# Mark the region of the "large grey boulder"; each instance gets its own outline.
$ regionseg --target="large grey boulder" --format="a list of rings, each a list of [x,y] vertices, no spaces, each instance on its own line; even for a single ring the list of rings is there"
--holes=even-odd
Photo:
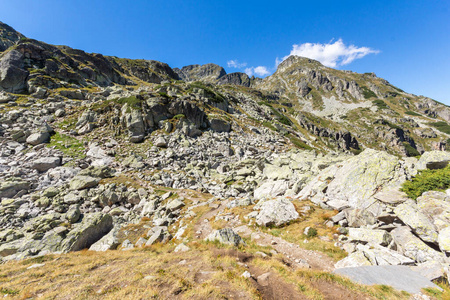
[[[436,169],[443,168],[448,165],[448,164],[450,160],[450,152],[444,151],[431,151],[427,152],[424,152],[421,156],[418,162],[417,167],[418,170],[427,169]]]
[[[49,142],[50,138],[50,134],[47,132],[36,132],[38,133],[34,133],[27,137],[26,142],[31,145],[36,145]]]
[[[395,207],[394,212],[400,220],[412,228],[415,233],[424,241],[433,243],[437,243],[438,234],[434,225],[430,220],[430,219],[421,212],[413,201],[408,201]]]
[[[284,225],[299,218],[299,215],[291,201],[283,198],[278,199],[270,200],[260,203],[255,206],[255,209],[259,209],[260,211],[256,217],[256,223],[261,226],[279,226]]]
[[[413,234],[408,227],[403,226],[395,229],[390,232],[397,247],[397,251],[401,254],[414,260],[420,263],[434,260],[440,262],[445,262],[445,256],[444,254],[433,249],[426,244],[420,239]]]
[[[359,283],[369,285],[389,285],[399,290],[403,290],[409,293],[416,294],[420,293],[422,288],[434,288],[441,289],[427,278],[423,276],[419,273],[414,271],[408,266],[361,266],[363,267],[342,268],[334,270],[334,273],[345,276]]]
[[[212,118],[210,121],[210,126],[213,131],[218,132],[230,132],[231,128],[231,125],[227,122],[224,120],[216,118]]]
[[[12,178],[8,180],[0,182],[0,199],[5,198],[11,198],[17,194],[19,192],[23,190],[27,191],[30,187],[30,183],[22,180],[20,179],[16,179]]]
[[[271,198],[276,196],[280,196],[284,195],[288,188],[288,182],[283,180],[279,180],[275,181],[267,181],[254,190],[254,198],[256,199]]]
[[[117,236],[119,232],[119,228],[118,227],[114,227],[109,233],[104,236],[99,240],[90,246],[89,250],[96,251],[100,251],[115,250],[119,245],[120,244],[118,239]]]
[[[27,78],[29,73],[24,68],[24,57],[22,53],[16,50],[12,50],[3,55],[3,56],[0,60],[0,88],[8,92],[14,93],[24,90],[26,86],[25,82]]]
[[[83,217],[81,222],[73,229],[68,233],[66,238],[61,245],[60,250],[65,252],[72,251],[76,251],[84,249],[89,247],[100,239],[110,231],[113,227],[113,221],[112,217],[108,214],[104,214],[99,212],[100,213],[85,214]]]
[[[388,232],[383,230],[370,229],[362,228],[348,228],[348,240],[351,242],[357,242],[372,243],[380,245],[385,246],[389,245],[392,240],[392,238]]]
[[[145,127],[144,121],[141,110],[133,109],[130,110],[130,108],[127,104],[122,107],[122,116],[130,135],[130,142],[137,143],[143,141],[145,133],[146,128]]]
[[[210,241],[217,241],[223,244],[228,244],[236,246],[238,246],[241,244],[245,244],[245,243],[241,237],[230,228],[223,228],[225,229],[216,230],[211,233],[205,240]]]
[[[73,190],[80,190],[90,188],[97,186],[100,181],[100,178],[93,177],[89,176],[77,175],[70,182],[70,189]]]
[[[405,180],[409,178],[411,172],[410,167],[398,158],[383,151],[378,151],[371,149],[366,149],[362,153],[343,162],[331,166],[325,169],[314,178],[302,189],[298,195],[300,199],[309,199],[318,204],[327,202],[331,200],[335,200],[346,201],[351,208],[365,209],[371,206],[376,201],[373,196],[382,188],[387,190],[392,189],[398,189]]]
[[[32,163],[31,167],[39,172],[45,172],[50,169],[54,168],[61,165],[62,161],[61,157],[44,157],[36,160]]]

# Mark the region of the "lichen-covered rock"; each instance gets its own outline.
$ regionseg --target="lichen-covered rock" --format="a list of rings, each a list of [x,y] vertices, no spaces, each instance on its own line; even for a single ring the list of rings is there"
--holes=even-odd
[[[370,229],[362,228],[348,228],[348,240],[352,242],[359,242],[372,243],[380,245],[385,246],[389,245],[392,240],[392,238],[388,232],[383,230]]]
[[[89,250],[96,251],[101,251],[114,250],[120,245],[119,241],[117,237],[119,231],[118,227],[114,227],[113,229],[99,240],[90,246]]]
[[[412,233],[408,227],[399,227],[390,232],[397,247],[397,251],[403,255],[412,259],[419,263],[434,260],[441,262],[445,262],[445,256],[441,253],[433,249],[426,244]]]
[[[450,160],[450,152],[444,151],[431,151],[427,152],[424,152],[421,156],[418,162],[417,167],[418,170],[427,169],[436,169],[443,168],[448,165],[448,164]]]
[[[241,244],[245,244],[245,243],[241,237],[230,228],[224,228],[222,229],[213,231],[205,240],[210,241],[217,241],[223,244],[228,244],[236,246],[238,246]]]
[[[61,157],[44,157],[36,160],[32,163],[31,167],[39,172],[45,172],[50,169],[54,168],[61,165],[62,162]]]
[[[60,250],[65,252],[72,251],[76,251],[84,249],[89,247],[100,239],[110,231],[113,227],[113,222],[112,218],[109,214],[97,213],[93,213],[91,214],[85,214],[83,217],[81,222],[73,229],[68,233],[66,238],[61,245]]]
[[[354,267],[364,266],[368,266],[372,265],[368,259],[367,259],[362,251],[357,251],[352,253],[345,258],[339,261],[335,264],[335,269]]]
[[[417,207],[420,211],[423,214],[433,223],[435,227],[438,232],[442,229],[448,227],[450,223],[450,197],[446,193],[435,191],[430,191],[422,194],[422,196],[417,198]]]
[[[440,247],[441,251],[448,252],[450,252],[450,226],[443,229],[439,232],[438,239],[439,249]]]
[[[90,188],[97,186],[100,180],[101,179],[89,176],[77,175],[77,176],[73,178],[70,182],[70,189],[75,190],[80,190]]]
[[[279,199],[269,200],[258,204],[254,208],[260,210],[259,214],[256,217],[256,223],[261,226],[281,226],[298,219],[299,215],[291,201],[283,198]]]
[[[436,229],[434,225],[427,216],[422,213],[413,201],[408,201],[395,207],[394,212],[400,220],[402,220],[406,225],[410,226],[413,230],[422,240],[433,243],[437,243],[437,239],[438,235]]]
[[[44,143],[49,142],[50,138],[50,134],[47,132],[36,132],[38,133],[34,133],[27,137],[26,142],[31,145],[36,145]]]
[[[314,203],[322,203],[331,200],[338,200],[347,201],[351,208],[365,209],[371,206],[375,201],[374,194],[378,192],[380,188],[387,189],[398,189],[403,182],[410,177],[408,167],[405,163],[394,156],[382,151],[378,151],[371,149],[367,149],[359,155],[351,158],[341,163],[332,166],[324,170],[307,184],[298,195],[302,199],[310,198]]]
[[[279,180],[275,181],[269,181],[265,182],[256,189],[255,188],[254,195],[255,199],[272,198],[270,197],[280,196],[284,195],[288,188],[288,182],[283,180]]]
[[[5,198],[10,198],[14,196],[19,192],[23,190],[28,190],[30,187],[30,183],[27,182],[20,179],[10,178],[9,180],[0,182],[0,199]]]

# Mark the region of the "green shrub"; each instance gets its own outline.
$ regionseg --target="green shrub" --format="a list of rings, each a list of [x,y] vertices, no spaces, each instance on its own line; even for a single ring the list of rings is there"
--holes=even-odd
[[[430,125],[434,127],[440,131],[445,133],[450,134],[450,125],[447,123],[443,121],[438,121],[440,122],[432,122],[427,124]]]
[[[142,100],[139,99],[135,96],[131,96],[129,97],[121,98],[117,100],[117,103],[124,105],[127,104],[130,108],[131,109],[135,109],[140,110],[141,108]]]
[[[298,148],[308,150],[312,150],[314,149],[299,139],[289,134],[288,136],[291,142]]]
[[[415,177],[410,181],[406,181],[403,185],[401,190],[405,192],[410,198],[415,199],[420,196],[425,192],[433,190],[436,191],[442,191],[448,189],[450,186],[450,168],[449,166],[443,169],[429,170],[423,170]]]
[[[387,109],[390,107],[382,100],[378,99],[371,102],[378,107],[380,109]]]
[[[409,115],[416,116],[420,116],[422,115],[412,111],[406,111],[405,113]]]
[[[185,115],[183,114],[178,114],[174,116],[173,119],[177,119],[176,120],[180,119],[184,119],[185,117]]]
[[[377,97],[375,93],[368,88],[364,86],[361,87],[363,95],[365,99],[375,98]]]
[[[413,147],[407,142],[403,142],[403,144],[405,148],[406,153],[408,157],[416,156],[420,156],[420,153]]]
[[[262,123],[262,125],[268,128],[273,131],[279,131],[272,125],[273,124],[267,121],[266,121]]]
[[[317,236],[318,234],[317,230],[314,228],[309,228],[306,234],[307,238],[312,238]]]

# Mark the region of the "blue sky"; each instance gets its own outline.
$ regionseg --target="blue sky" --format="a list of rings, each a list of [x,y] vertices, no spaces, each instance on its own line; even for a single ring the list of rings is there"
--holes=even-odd
[[[211,0],[183,1],[176,0],[118,1],[30,0],[12,1],[0,0],[0,20],[10,25],[27,36],[53,44],[62,44],[87,51],[130,58],[153,59],[168,63],[172,68],[192,64],[216,63],[226,68],[227,72],[244,71],[255,74],[274,73],[277,58],[282,59],[291,53],[295,44],[297,53],[318,57],[337,68],[359,72],[373,72],[408,92],[427,96],[450,105],[450,0],[429,0],[329,1],[215,1]],[[350,53],[363,57],[344,65],[339,64],[347,58]],[[227,65],[232,59],[238,69]]]

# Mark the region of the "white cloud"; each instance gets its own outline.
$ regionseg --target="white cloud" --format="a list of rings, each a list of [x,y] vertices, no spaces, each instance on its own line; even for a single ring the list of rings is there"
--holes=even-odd
[[[242,63],[239,63],[238,60],[229,60],[227,63],[228,67],[233,68],[241,69],[242,68],[248,65],[247,64],[246,62]]]
[[[245,69],[245,73],[249,76],[253,76],[254,74],[260,76],[264,76],[270,74],[270,71],[266,68],[268,67],[263,66],[260,66],[256,67],[250,67]]]
[[[379,53],[379,51],[366,47],[357,47],[353,45],[346,46],[343,41],[340,39],[332,43],[332,41],[326,44],[314,43],[306,43],[298,45],[294,44],[289,56],[284,57],[283,60],[292,55],[301,56],[313,59],[320,61],[324,65],[330,67],[336,67],[346,65],[357,59],[359,59],[369,54],[374,54]],[[277,57],[276,64],[280,62]]]

